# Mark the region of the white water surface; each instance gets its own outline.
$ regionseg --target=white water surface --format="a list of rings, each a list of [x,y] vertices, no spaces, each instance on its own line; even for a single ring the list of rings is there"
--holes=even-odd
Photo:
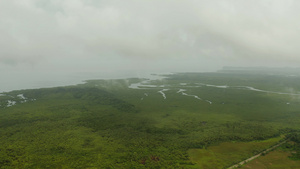
[[[152,75],[149,75],[147,79],[143,80],[142,82],[134,83],[130,84],[128,87],[128,88],[135,89],[140,89],[155,88],[163,88],[166,86],[164,85],[156,85],[148,84],[152,81],[159,80],[161,80],[167,77],[163,76],[164,75],[156,75],[150,74]],[[167,74],[172,74],[170,73],[169,73]]]
[[[190,96],[195,98],[199,100],[203,100],[201,97],[200,99],[200,97],[196,95],[191,95],[184,92],[187,90],[183,89],[178,89],[180,90],[176,93],[180,93],[185,96]],[[212,102],[208,100],[204,100],[205,101],[209,103],[210,104],[212,104]]]
[[[16,105],[16,101],[8,100],[7,107],[10,107]]]
[[[166,94],[165,95],[164,91],[168,91],[170,89],[163,89],[157,92],[161,93],[164,99],[167,99]]]
[[[212,104],[212,102],[208,100],[204,100],[207,102],[211,104]]]
[[[300,96],[300,93],[291,93],[281,92],[271,91],[258,89],[250,86],[234,86],[220,85],[216,85],[201,83],[196,83],[199,84],[201,86],[205,86],[219,88],[232,88],[241,89],[254,91],[259,92],[269,93],[276,94],[285,95]]]
[[[162,79],[165,77],[151,74],[151,73],[164,74],[169,74],[171,73],[159,72],[133,72],[128,71],[108,72],[80,72],[72,73],[50,72],[21,72],[23,71],[10,72],[0,71],[0,78],[1,76],[0,85],[0,93],[7,92],[15,90],[32,89],[44,88],[73,85],[82,84],[87,80],[98,79],[115,79],[138,78],[146,78],[152,80]]]
[[[230,86],[224,85],[216,85],[208,84],[200,83],[196,83],[198,84],[210,87],[223,88],[227,88]]]
[[[277,94],[284,95],[296,95],[294,96],[299,95],[300,95],[300,94],[296,93],[290,93],[280,92],[270,91],[258,89],[250,86],[239,86],[237,87],[245,88],[249,90],[260,92],[269,93]]]
[[[21,99],[26,100],[26,96],[25,98],[23,94],[20,94],[16,96],[19,97]]]
[[[176,92],[179,93],[186,91],[185,89],[178,89],[180,90]]]

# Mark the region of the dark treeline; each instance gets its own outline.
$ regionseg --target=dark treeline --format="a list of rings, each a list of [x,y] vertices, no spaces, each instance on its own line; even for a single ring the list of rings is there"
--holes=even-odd
[[[295,131],[291,133],[288,136],[288,137],[292,143],[288,143],[286,144],[286,148],[290,149],[292,152],[292,156],[291,154],[290,158],[296,160],[300,160],[300,131]]]

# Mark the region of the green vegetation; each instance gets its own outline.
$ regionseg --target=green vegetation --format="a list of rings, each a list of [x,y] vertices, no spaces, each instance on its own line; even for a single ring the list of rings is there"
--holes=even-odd
[[[286,143],[283,147],[284,150],[292,152],[291,156],[288,156],[291,158],[289,159],[298,160],[299,162],[300,158],[300,132],[293,132],[287,136],[290,138],[290,142]]]
[[[182,73],[171,75],[164,79],[147,82],[157,87],[146,86],[141,89],[127,88],[130,84],[144,81],[146,79],[90,80],[85,84],[74,86],[43,89],[13,91],[0,95],[0,168],[130,168],[205,168],[213,163],[218,166],[212,168],[222,168],[227,167],[275,144],[280,140],[280,135],[287,135],[296,130],[300,130],[300,95],[279,94],[274,92],[298,93],[300,89],[300,78],[275,75],[226,73]],[[274,91],[273,93],[255,91],[236,86],[248,86],[267,91]],[[9,101],[13,101],[17,104],[7,107]],[[163,89],[170,89],[163,91],[167,99],[160,92]],[[211,85],[220,85],[229,87],[216,87]],[[179,90],[184,88],[184,92]]]
[[[281,138],[279,136],[278,138],[274,138],[263,141],[241,142],[225,142],[215,146],[211,146],[206,149],[190,149],[188,152],[192,160],[199,168],[206,169],[216,168],[215,169],[221,168],[221,169],[225,166],[230,166],[236,164],[241,161],[240,160],[241,158],[245,159],[249,158],[249,157],[257,154],[265,149],[265,147],[269,147],[277,143]]]
[[[274,169],[287,168],[300,168],[300,162],[299,164],[300,156],[299,157],[300,150],[300,136],[299,131],[291,131],[287,136],[289,141],[285,143],[280,147],[273,151],[268,153],[261,157],[250,162],[242,167],[243,168],[263,169],[266,168]]]
[[[284,144],[284,145],[279,148],[264,155],[242,166],[241,169],[280,169],[284,168],[287,169],[291,169],[300,168],[300,166],[299,159],[295,158],[295,154],[299,152],[292,149],[294,149],[294,143],[295,142],[291,141]]]

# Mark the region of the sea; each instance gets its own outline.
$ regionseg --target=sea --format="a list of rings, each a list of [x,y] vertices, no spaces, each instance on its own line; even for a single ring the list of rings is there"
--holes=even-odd
[[[103,79],[114,79],[137,78],[149,78],[153,79],[153,74],[169,74],[169,72],[149,72],[127,71],[118,71],[116,72],[66,72],[34,72],[29,73],[25,72],[0,72],[0,93],[7,92],[15,90],[32,89],[46,88],[63,86],[67,86],[85,83],[86,80]]]

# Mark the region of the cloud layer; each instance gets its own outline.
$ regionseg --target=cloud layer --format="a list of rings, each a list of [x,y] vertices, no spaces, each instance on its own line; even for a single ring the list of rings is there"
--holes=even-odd
[[[300,2],[291,0],[262,0],[244,1],[226,0],[222,1],[212,0],[166,0],[162,1],[116,0],[10,0],[0,2],[0,65],[3,69],[9,68],[17,70],[21,69],[73,71],[77,70],[96,71],[122,70],[139,71],[145,70],[182,71],[214,70],[226,65],[247,66],[294,66],[300,64],[300,51],[298,45],[300,41]]]

